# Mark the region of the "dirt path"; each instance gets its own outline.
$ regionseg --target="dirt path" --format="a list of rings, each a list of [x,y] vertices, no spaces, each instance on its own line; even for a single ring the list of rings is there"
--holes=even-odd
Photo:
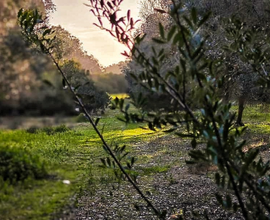
[[[186,219],[194,219],[191,212],[197,212],[201,215],[206,209],[210,219],[242,219],[241,215],[229,213],[220,208],[216,201],[214,193],[218,190],[210,177],[212,174],[203,165],[199,166],[187,166],[185,162],[188,157],[189,144],[171,136],[167,136],[153,140],[147,144],[138,144],[135,148],[136,153],[146,160],[144,164],[140,164],[136,169],[151,167],[163,167],[169,164],[169,169],[163,172],[158,172],[140,177],[138,181],[141,188],[148,196],[158,209],[168,211],[168,219],[175,213],[185,213]],[[95,186],[96,192],[85,191],[78,201],[78,206],[67,215],[63,216],[62,219],[94,219],[98,220],[107,219],[127,219],[131,220],[135,219],[157,219],[146,207],[144,203],[139,196],[129,184],[125,183],[119,184],[114,184],[108,185],[102,184]],[[134,204],[139,206],[140,212],[137,211]],[[120,187],[114,191],[113,187]],[[206,219],[202,217],[198,219]]]

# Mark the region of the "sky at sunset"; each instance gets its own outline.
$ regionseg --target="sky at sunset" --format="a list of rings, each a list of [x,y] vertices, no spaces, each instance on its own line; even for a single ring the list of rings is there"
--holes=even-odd
[[[61,25],[65,29],[75,36],[83,43],[83,49],[87,51],[87,53],[95,56],[103,66],[107,66],[124,60],[125,56],[119,54],[125,50],[125,47],[119,43],[108,33],[99,29],[92,24],[97,21],[89,10],[83,3],[88,3],[88,0],[53,0],[56,6],[56,11],[51,15],[50,22],[54,25]],[[124,12],[131,8],[131,16],[137,19],[139,8],[138,0],[125,0],[122,4],[122,11]]]

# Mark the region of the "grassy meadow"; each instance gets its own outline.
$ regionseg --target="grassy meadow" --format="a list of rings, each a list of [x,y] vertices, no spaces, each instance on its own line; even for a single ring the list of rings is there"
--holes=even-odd
[[[48,176],[41,180],[34,180],[30,178],[12,185],[7,181],[0,178],[0,219],[49,219],[61,213],[62,209],[76,204],[76,200],[82,190],[97,182],[104,181],[114,181],[113,174],[106,170],[98,166],[101,165],[100,158],[106,156],[99,139],[90,125],[86,122],[82,122],[73,125],[71,129],[64,125],[40,128],[33,127],[26,129],[11,130],[5,129],[0,130],[0,149],[7,147],[21,151],[26,151],[32,155],[38,156],[48,171]],[[146,141],[152,137],[152,131],[138,128],[138,125],[126,125],[115,118],[120,114],[114,111],[108,110],[99,123],[99,127],[108,143],[111,145],[119,144],[120,145],[128,144],[130,152],[132,143]],[[82,116],[78,116],[78,121],[83,121]],[[154,133],[154,137],[160,135]]]
[[[97,189],[95,186],[99,184],[106,184],[115,181],[114,174],[109,170],[101,168],[100,158],[106,156],[98,137],[87,122],[74,123],[71,128],[67,126],[63,125],[51,127],[22,129],[12,130],[4,129],[0,130],[0,149],[12,148],[19,152],[25,152],[38,158],[39,163],[43,165],[47,172],[45,178],[37,179],[30,178],[14,183],[0,179],[0,219],[58,219],[64,212],[68,212],[69,208],[78,206],[78,200],[84,191],[89,191],[94,194]],[[98,125],[104,136],[107,142],[111,145],[119,144],[121,146],[126,144],[127,148],[131,155],[138,158],[138,166],[149,163],[147,167],[142,169],[141,175],[150,176],[155,173],[166,172],[173,166],[181,166],[177,158],[181,156],[181,152],[177,152],[176,159],[165,164],[150,163],[158,159],[174,153],[164,146],[158,151],[152,151],[143,155],[133,150],[133,146],[139,143],[147,143],[157,139],[165,134],[161,132],[154,132],[138,127],[146,125],[131,124],[127,125],[116,119],[121,115],[116,111],[108,110],[101,120]],[[269,152],[270,116],[270,106],[254,105],[252,106],[247,106],[244,112],[244,122],[248,127],[246,137],[248,142],[248,146],[255,147],[265,147]],[[188,141],[184,140],[184,144],[189,145]]]

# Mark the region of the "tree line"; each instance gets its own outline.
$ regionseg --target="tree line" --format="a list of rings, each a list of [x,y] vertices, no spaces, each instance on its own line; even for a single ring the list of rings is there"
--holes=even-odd
[[[213,1],[195,1],[159,1],[164,4],[156,5],[149,7],[154,10],[145,20],[151,22],[143,28],[151,34],[146,35],[143,31],[133,36],[136,22],[127,10],[127,15],[122,17],[117,16],[122,0],[91,0],[88,6],[97,18],[97,26],[107,31],[119,41],[127,46],[127,51],[122,53],[131,60],[126,72],[130,80],[130,85],[136,87],[133,93],[131,102],[139,111],[135,113],[129,111],[131,103],[125,104],[125,100],[116,98],[111,104],[111,108],[118,108],[123,115],[122,121],[129,123],[147,122],[150,130],[164,129],[164,132],[172,133],[182,139],[187,138],[190,142],[189,163],[199,163],[203,162],[217,167],[213,178],[219,188],[223,189],[222,193],[216,193],[216,199],[219,204],[226,209],[241,213],[245,219],[269,219],[270,177],[270,163],[263,161],[259,154],[259,149],[245,149],[246,141],[242,138],[246,128],[241,128],[242,122],[239,118],[242,113],[243,103],[239,101],[239,116],[231,111],[232,103],[226,91],[233,91],[234,82],[241,81],[245,89],[248,80],[242,80],[238,77],[251,77],[251,88],[268,90],[269,84],[269,64],[268,26],[267,21],[268,12],[264,9],[269,6],[266,2],[256,1],[222,1],[217,4]],[[167,215],[166,211],[158,209],[154,203],[140,190],[133,168],[135,161],[132,157],[125,167],[121,161],[125,156],[125,147],[116,147],[114,151],[107,143],[97,126],[99,119],[94,120],[80,96],[79,89],[75,89],[69,74],[55,57],[52,30],[43,23],[40,29],[36,29],[39,25],[38,21],[41,17],[36,11],[28,10],[21,10],[18,15],[23,35],[35,46],[50,57],[63,78],[62,82],[64,87],[68,87],[78,103],[80,107],[100,138],[103,148],[110,157],[102,160],[104,167],[115,170],[117,177],[125,179],[134,187],[150,209],[154,212],[159,219],[166,219]],[[154,95],[166,97],[167,102],[159,107],[151,106],[156,100],[147,98]],[[223,20],[215,13],[216,9],[222,10],[222,6],[226,14],[226,8],[230,9],[227,19]],[[221,30],[221,35],[211,34],[215,30]],[[105,26],[103,20],[108,20],[111,25]],[[208,12],[209,8],[213,11],[214,17]],[[206,211],[202,216],[209,219]],[[151,33],[151,26],[157,28]],[[177,219],[185,219],[181,214]],[[257,94],[249,89],[250,94]]]
[[[48,0],[44,1],[35,0],[31,0],[21,3],[15,0],[3,0],[0,4],[0,61],[0,115],[27,115],[31,116],[60,114],[65,115],[72,115],[76,114],[76,106],[70,93],[64,91],[57,72],[48,57],[33,48],[29,48],[26,42],[22,39],[19,27],[17,21],[17,13],[21,7],[26,7],[35,8],[41,13],[47,16],[56,9],[52,1]],[[119,75],[115,76],[117,79],[112,87],[110,83],[115,74],[106,74],[105,68],[100,65],[98,61],[93,55],[89,55],[83,50],[81,42],[62,27],[58,26],[53,28],[56,37],[54,44],[56,57],[61,63],[65,69],[76,78],[80,78],[79,82],[84,82],[86,90],[84,90],[82,96],[88,96],[89,102],[94,94],[95,104],[88,104],[90,109],[96,111],[100,108],[103,109],[108,105],[109,96],[105,93],[115,93],[126,92],[127,88],[124,75]],[[46,24],[49,26],[49,19]],[[68,63],[68,68],[64,66]],[[70,60],[70,62],[65,61]]]

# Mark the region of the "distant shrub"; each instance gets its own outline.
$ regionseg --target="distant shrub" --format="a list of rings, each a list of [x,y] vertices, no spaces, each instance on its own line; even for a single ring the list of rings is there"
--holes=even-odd
[[[26,130],[26,132],[32,134],[36,134],[39,130],[39,128],[35,126],[32,126]]]
[[[65,125],[58,125],[60,126],[52,127],[46,127],[39,129],[40,132],[44,132],[48,135],[53,135],[57,133],[62,133],[72,130]]]
[[[123,115],[122,121],[128,122],[146,122],[151,130],[155,131],[163,129],[167,132],[173,132],[180,138],[189,138],[192,149],[189,153],[190,158],[187,163],[196,164],[201,168],[210,164],[217,169],[214,176],[217,187],[223,190],[216,194],[216,200],[224,209],[242,213],[244,219],[269,219],[270,207],[270,168],[269,161],[264,163],[264,158],[260,157],[258,149],[250,148],[243,139],[243,135],[246,128],[239,128],[235,126],[235,115],[231,111],[232,104],[221,101],[219,92],[223,87],[227,75],[220,75],[227,70],[221,64],[222,56],[217,59],[209,57],[206,38],[200,36],[202,25],[206,26],[211,13],[202,16],[194,7],[186,12],[189,3],[182,5],[182,1],[172,0],[169,9],[155,9],[154,20],[160,19],[169,21],[163,25],[161,21],[157,26],[158,30],[148,39],[140,33],[135,39],[132,31],[136,22],[129,18],[130,11],[126,12],[128,19],[124,16],[117,19],[117,14],[121,0],[110,0],[106,1],[92,0],[88,5],[95,16],[102,14],[102,18],[108,19],[111,24],[109,28],[103,26],[99,15],[99,27],[109,32],[116,37],[118,41],[123,43],[131,50],[124,53],[125,56],[133,60],[139,67],[138,71],[130,73],[138,85],[150,93],[139,93],[134,107],[140,107],[138,114],[129,111],[130,104],[125,105],[124,99],[115,99],[112,103],[112,108],[119,108]],[[112,157],[101,158],[102,167],[113,169],[117,178],[128,180],[159,219],[167,219],[167,210],[159,210],[139,188],[132,167],[135,161],[134,157],[126,163],[127,167],[121,165],[126,155],[125,146],[112,148],[107,144],[97,126],[88,112],[88,107],[81,102],[81,94],[91,94],[89,93],[73,89],[67,76],[54,58],[54,51],[50,45],[55,38],[48,36],[52,33],[44,21],[43,27],[38,21],[43,19],[37,11],[21,10],[18,15],[24,36],[34,44],[44,53],[49,54],[62,75],[64,84],[67,83],[70,90],[75,96],[77,102],[86,115],[103,143],[103,149]],[[252,66],[254,73],[259,74],[263,81],[262,85],[266,86],[270,84],[268,39],[254,44],[256,26],[246,32],[244,22],[236,20],[233,24],[231,19],[231,24],[227,28],[233,43],[226,49],[241,54],[241,59],[247,66]],[[142,97],[154,94],[159,96],[165,94],[164,100],[172,104],[176,104],[180,107],[173,111],[161,112],[159,108],[147,112],[142,108],[149,97]],[[196,215],[196,217],[209,219],[206,208],[203,216]],[[155,99],[150,98],[151,104],[157,104]],[[252,5],[247,10],[248,15],[254,7]],[[143,47],[151,42],[153,47]],[[200,108],[199,112],[194,108],[194,104]],[[56,151],[60,152],[67,149],[60,148]],[[173,53],[172,59],[165,60]],[[40,34],[40,26],[45,28]],[[151,22],[151,29],[156,24]],[[167,108],[166,102],[161,107]],[[268,29],[265,25],[262,29]],[[184,219],[181,213],[180,219]],[[261,47],[267,45],[266,49]]]
[[[62,133],[72,130],[65,125],[60,125],[54,128],[54,130],[55,133]]]
[[[95,82],[95,86],[100,89],[100,90],[105,91],[111,94],[118,93],[126,93],[128,90],[128,84],[127,82],[124,74],[118,74],[108,73],[106,74],[99,74],[91,75],[91,79]]]
[[[43,132],[47,134],[48,135],[53,135],[54,134],[54,130],[53,127],[46,127],[39,129],[39,132]]]
[[[19,181],[23,181],[29,178],[40,179],[44,178],[47,176],[47,172],[45,168],[45,163],[41,161],[39,157],[36,156],[25,150],[9,147],[4,147],[0,149],[0,175],[4,181],[8,181],[13,184]]]
[[[79,123],[88,122],[87,118],[83,115],[85,114],[80,113],[82,114],[80,114],[75,118],[75,122]]]

